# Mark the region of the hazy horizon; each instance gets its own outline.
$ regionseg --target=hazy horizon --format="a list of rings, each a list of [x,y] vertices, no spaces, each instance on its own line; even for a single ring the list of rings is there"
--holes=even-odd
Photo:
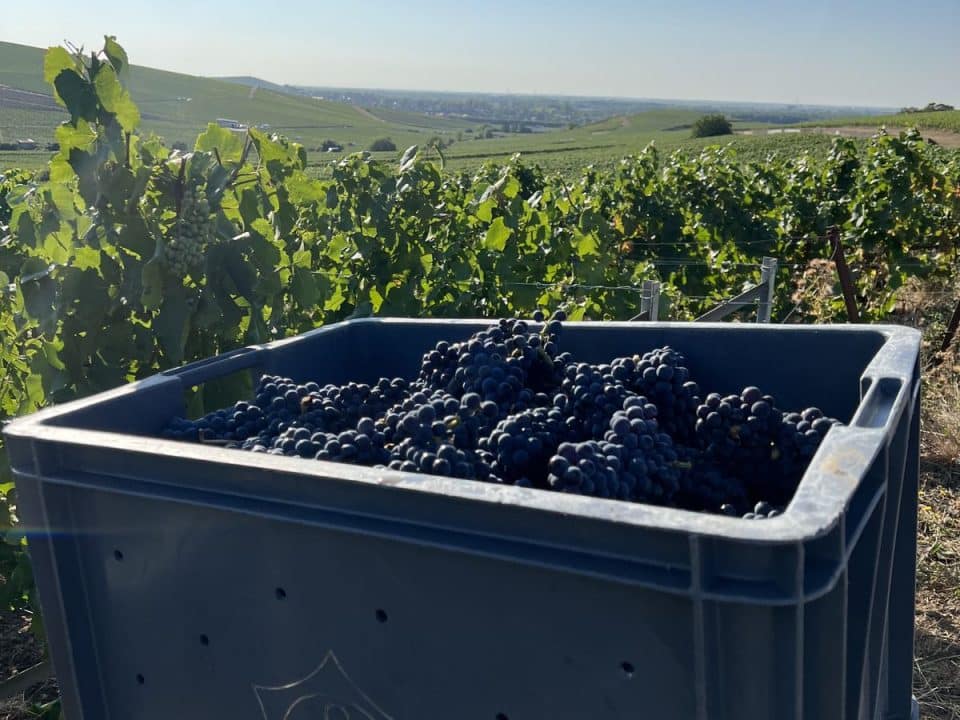
[[[267,77],[248,75],[203,75],[210,79],[232,81],[246,78],[250,78],[278,85],[285,85],[298,90],[325,90],[394,93],[400,94],[411,93],[460,95],[476,95],[559,98],[661,103],[701,104],[770,106],[775,107],[788,107],[793,106],[835,108],[850,107],[887,110],[904,107],[903,105],[853,105],[848,103],[836,104],[799,104],[790,102],[748,101],[737,99],[656,97],[603,95],[581,95],[566,93],[551,93],[465,90],[459,89],[432,89],[413,87],[386,87],[368,86],[364,87],[347,85],[287,83]]]
[[[291,0],[280,11],[249,0],[238,0],[226,8],[216,5],[195,6],[187,0],[167,0],[161,8],[147,0],[127,0],[120,13],[115,2],[89,0],[78,14],[74,1],[49,0],[42,14],[25,3],[5,8],[0,40],[41,47],[69,42],[99,48],[104,34],[115,34],[135,64],[203,76],[252,76],[280,84],[330,88],[618,98],[623,99],[895,108],[931,102],[960,103],[960,45],[954,36],[960,24],[960,3],[955,0],[918,0],[910,6],[909,22],[902,20],[902,4],[893,0],[821,0],[802,6],[784,1],[731,0],[719,6],[706,0],[677,0],[668,7],[650,0],[599,0],[587,7],[569,0],[557,0],[545,8],[529,1],[490,0],[481,7],[449,7],[439,0],[411,0],[403,6],[383,1],[339,4]]]

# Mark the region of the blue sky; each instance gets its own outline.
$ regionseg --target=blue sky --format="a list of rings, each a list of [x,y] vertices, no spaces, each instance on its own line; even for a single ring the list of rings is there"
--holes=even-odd
[[[100,43],[104,33],[116,35],[136,64],[206,75],[254,75],[277,82],[338,86],[423,89],[892,106],[940,101],[960,104],[960,0],[807,0],[593,0],[445,2],[438,0],[339,0],[239,0],[196,2],[185,0],[45,0],[41,3],[7,2],[0,17],[0,40],[43,46],[69,41],[91,47]]]

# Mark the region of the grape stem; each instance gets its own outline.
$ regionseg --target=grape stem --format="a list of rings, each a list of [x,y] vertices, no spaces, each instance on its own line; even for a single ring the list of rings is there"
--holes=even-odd
[[[176,214],[179,220],[182,211],[185,177],[185,171],[186,157],[182,157],[175,188],[175,196]]]
[[[245,165],[252,147],[252,138],[248,131],[246,140],[239,162],[229,176],[225,186],[227,188],[232,187],[234,183],[239,175],[241,170]]]

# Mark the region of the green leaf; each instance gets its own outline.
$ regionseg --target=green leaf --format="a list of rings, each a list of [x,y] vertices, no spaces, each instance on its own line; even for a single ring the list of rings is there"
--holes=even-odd
[[[117,42],[115,36],[105,36],[104,53],[110,61],[114,69],[118,75],[122,75],[129,66],[129,62],[125,51],[121,45]]]
[[[310,178],[306,174],[299,172],[294,174],[287,180],[286,185],[289,201],[298,206],[325,201],[327,192],[323,184],[317,180]]]
[[[63,47],[50,47],[46,52],[44,58],[44,81],[49,84],[53,84],[55,80],[63,70],[74,70],[76,66],[76,62],[73,56]]]
[[[504,251],[507,241],[514,231],[506,226],[502,217],[497,217],[490,225],[484,238],[483,247],[489,250]]]
[[[290,285],[291,294],[296,301],[302,308],[311,309],[315,307],[319,301],[320,295],[317,285],[312,274],[309,270],[302,267],[298,267],[294,269]]]
[[[216,150],[223,162],[237,163],[241,159],[245,142],[244,135],[219,126],[215,122],[210,122],[205,131],[198,136],[194,148],[197,152],[212,152]]]
[[[504,197],[511,199],[517,196],[521,188],[520,182],[518,181],[516,177],[510,176],[504,185],[501,191]]]
[[[599,255],[599,244],[593,233],[587,233],[575,238],[574,245],[578,256],[582,259],[591,256],[595,256]]]
[[[23,295],[25,309],[28,315],[39,322],[43,331],[51,334],[55,328],[57,313],[56,303],[57,293],[56,283],[49,276],[49,271],[52,267],[46,270],[40,271],[21,276],[21,291]]]
[[[479,204],[475,213],[477,218],[485,222],[491,222],[493,217],[492,215],[492,211],[496,204],[496,200],[485,200]]]
[[[69,124],[63,124],[57,127],[55,131],[55,138],[61,147],[61,152],[74,148],[86,150],[90,148],[96,140],[97,134],[86,120],[79,120],[75,125]]]
[[[25,392],[21,399],[20,413],[30,412],[43,406],[45,395],[41,376],[37,374],[31,374],[24,380],[24,388]]]
[[[54,81],[57,99],[65,106],[74,122],[80,119],[92,122],[97,120],[98,98],[92,85],[73,70],[65,69],[58,74]]]
[[[128,91],[122,86],[115,70],[109,65],[102,65],[99,69],[94,80],[96,92],[102,106],[109,112],[113,113],[123,130],[130,133],[136,128],[140,121],[140,114]]]
[[[50,366],[57,370],[66,370],[65,366],[58,354],[58,347],[55,343],[48,341],[43,341],[43,354]]]
[[[279,138],[269,136],[261,131],[251,128],[249,132],[261,160],[268,168],[271,173],[278,175],[288,174],[297,169],[301,170],[305,168],[306,162],[305,151],[301,145],[288,142]]]
[[[304,249],[300,249],[295,252],[292,257],[292,262],[295,267],[305,268],[309,269],[311,267],[312,259],[311,251]]]
[[[233,283],[238,293],[249,301],[253,298],[253,287],[256,281],[256,274],[253,268],[243,255],[239,247],[234,243],[220,246],[221,251],[218,261]]]
[[[373,313],[377,313],[382,305],[384,300],[384,298],[374,286],[369,289],[369,298],[372,308]]]
[[[74,194],[70,187],[64,184],[56,183],[51,183],[49,186],[48,197],[60,215],[64,220],[74,220],[77,214],[74,199]]]
[[[149,310],[160,307],[163,295],[163,273],[162,260],[158,257],[154,257],[143,266],[142,273],[142,281],[143,291],[140,300],[144,307]]]
[[[153,321],[152,326],[161,345],[169,365],[177,366],[184,361],[184,349],[191,325],[190,321],[191,309],[188,303],[185,290],[181,288],[169,288],[165,295],[159,311]]]

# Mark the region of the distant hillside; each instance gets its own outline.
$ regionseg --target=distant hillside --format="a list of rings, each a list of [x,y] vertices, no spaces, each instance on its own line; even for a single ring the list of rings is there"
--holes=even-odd
[[[301,96],[309,96],[307,93],[298,88],[288,85],[282,85],[251,76],[226,76],[228,77],[211,78],[245,86],[260,88],[270,90],[277,93],[289,94]]]
[[[447,120],[435,121],[427,116],[416,116],[416,122],[389,123],[353,105],[323,100],[276,90],[277,85],[251,86],[221,79],[199,77],[132,65],[127,83],[144,119],[144,128],[158,132],[169,141],[192,142],[199,130],[218,118],[228,118],[247,125],[263,125],[314,148],[329,138],[349,149],[364,149],[376,138],[390,136],[399,147],[425,141],[425,133],[441,134],[469,127],[470,123]],[[43,80],[43,49],[0,41],[0,138],[31,137],[43,142],[52,138],[53,130],[63,118],[63,111],[49,104],[50,89]]]

